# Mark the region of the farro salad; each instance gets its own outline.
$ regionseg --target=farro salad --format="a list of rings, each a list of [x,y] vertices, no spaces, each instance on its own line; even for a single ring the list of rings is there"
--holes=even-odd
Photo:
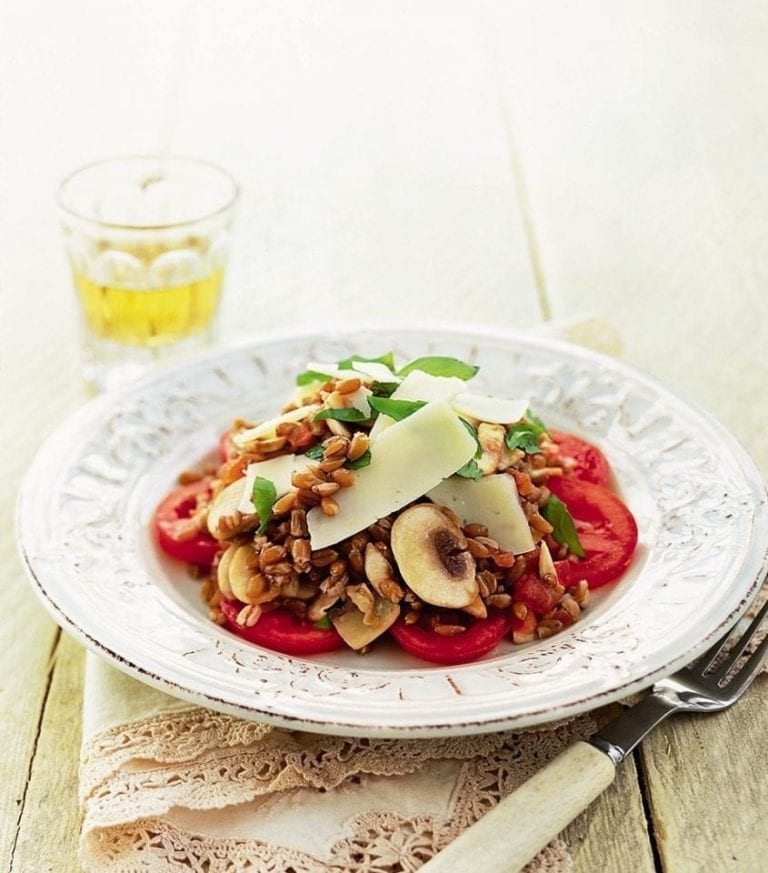
[[[384,637],[423,660],[443,664],[468,663],[488,653],[506,636],[517,644],[551,636],[578,621],[589,600],[590,590],[616,580],[628,566],[638,541],[634,516],[612,490],[610,466],[598,448],[573,435],[548,428],[530,409],[528,399],[505,399],[472,392],[468,385],[478,368],[448,356],[428,356],[398,366],[391,353],[372,358],[356,356],[337,362],[311,362],[297,375],[295,395],[274,418],[260,422],[236,421],[220,438],[217,463],[185,471],[153,515],[153,533],[164,553],[190,565],[202,584],[211,619],[251,642],[289,655],[307,655],[348,647],[363,654]]]

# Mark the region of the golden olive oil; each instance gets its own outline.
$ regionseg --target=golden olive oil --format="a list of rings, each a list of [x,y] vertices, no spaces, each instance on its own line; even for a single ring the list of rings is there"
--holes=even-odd
[[[88,276],[75,270],[74,281],[78,290],[87,327],[97,336],[122,344],[153,347],[169,344],[203,332],[211,326],[219,301],[224,271],[221,267],[205,277],[188,283],[146,288],[137,288],[108,284],[99,284]]]

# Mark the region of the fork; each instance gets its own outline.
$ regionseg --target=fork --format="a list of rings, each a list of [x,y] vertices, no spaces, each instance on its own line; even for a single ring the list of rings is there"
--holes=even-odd
[[[475,868],[481,856],[483,873],[515,873],[608,787],[614,779],[617,765],[622,762],[652,729],[675,712],[712,713],[728,708],[741,697],[758,674],[768,653],[768,635],[742,665],[739,661],[768,614],[768,600],[730,650],[725,647],[734,632],[733,627],[690,666],[655,684],[649,694],[587,740],[575,742],[420,869],[426,873],[459,873]]]

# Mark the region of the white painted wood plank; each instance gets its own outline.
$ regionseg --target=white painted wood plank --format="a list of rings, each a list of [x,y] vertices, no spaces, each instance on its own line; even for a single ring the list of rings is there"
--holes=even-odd
[[[485,6],[485,33],[497,64],[505,104],[524,170],[544,274],[556,318],[589,311],[615,322],[624,335],[625,357],[705,404],[746,442],[764,471],[768,473],[768,444],[761,438],[767,421],[763,390],[768,378],[768,255],[764,237],[768,218],[768,8],[757,2],[734,4],[653,2],[644,3],[584,4],[540,3]]]
[[[31,771],[12,862],[6,869],[16,873],[77,873],[81,868],[76,856],[81,817],[77,797],[79,750],[81,735],[82,682],[84,649],[72,639],[63,634],[57,648],[50,689],[47,699],[33,765]]]
[[[651,812],[662,864],[670,873],[696,873],[701,870],[756,871],[764,869],[768,840],[765,823],[766,799],[768,795],[768,769],[765,765],[763,750],[768,729],[768,679],[761,676],[743,700],[732,709],[713,716],[681,716],[666,723],[643,745],[640,752],[650,787]]]

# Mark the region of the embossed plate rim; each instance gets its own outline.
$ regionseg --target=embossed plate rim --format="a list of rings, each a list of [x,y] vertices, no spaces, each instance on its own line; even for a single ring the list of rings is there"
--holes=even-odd
[[[310,330],[276,333],[208,354],[182,366],[147,378],[130,389],[125,398],[107,395],[90,402],[62,425],[41,448],[27,475],[19,499],[17,525],[20,549],[36,592],[55,619],[80,640],[122,670],[171,694],[232,714],[320,732],[380,736],[456,735],[532,725],[581,712],[633,692],[683,665],[745,611],[768,560],[768,514],[764,484],[746,453],[716,419],[648,376],[619,361],[561,341],[487,328],[411,327],[389,324],[335,330],[325,334]],[[114,570],[105,597],[139,623],[129,587],[145,595],[180,641],[204,641],[196,664],[184,660],[180,651],[166,651],[147,635],[144,651],[130,632],[111,624],[86,597],[77,598],[79,587],[93,582],[66,549],[54,561],[40,529],[50,522],[50,531],[85,556],[105,558],[105,543],[87,541],[87,525],[62,531],[61,518],[39,519],[63,496],[63,489],[88,486],[88,475],[67,479],[74,458],[87,451],[87,434],[117,420],[109,439],[121,438],[120,415],[149,414],[149,437],[170,426],[151,406],[162,396],[184,407],[184,397],[173,399],[172,386],[199,373],[210,381],[222,360],[234,369],[256,359],[265,348],[276,366],[311,345],[366,349],[374,342],[389,346],[389,339],[418,353],[458,345],[491,358],[498,352],[510,368],[515,357],[546,358],[555,369],[562,364],[574,379],[601,378],[615,390],[630,390],[622,403],[629,405],[645,391],[671,416],[670,436],[680,430],[682,420],[695,422],[716,440],[723,463],[739,473],[742,504],[750,501],[749,536],[725,543],[740,560],[732,585],[671,655],[656,663],[646,654],[641,665],[631,659],[631,645],[640,645],[620,611],[644,606],[638,599],[649,576],[659,535],[673,533],[648,520],[656,538],[649,546],[644,572],[596,618],[576,631],[461,668],[414,668],[400,659],[397,669],[383,669],[360,658],[360,668],[291,659],[248,646],[167,597],[153,573],[163,574],[162,568],[144,566],[139,518],[146,507],[123,507],[128,524],[127,544],[122,541],[119,525],[105,528],[124,558],[139,564]],[[589,416],[619,413],[581,392],[567,398],[582,431]],[[595,653],[610,653],[600,632],[628,644],[615,673],[594,670]],[[141,450],[136,457],[149,466],[119,496],[129,503],[147,496],[141,484],[159,469]],[[86,495],[84,506],[95,512],[99,495]],[[611,439],[618,445],[623,438],[618,423]],[[647,450],[641,430],[634,447]],[[721,512],[715,499],[708,511]]]

